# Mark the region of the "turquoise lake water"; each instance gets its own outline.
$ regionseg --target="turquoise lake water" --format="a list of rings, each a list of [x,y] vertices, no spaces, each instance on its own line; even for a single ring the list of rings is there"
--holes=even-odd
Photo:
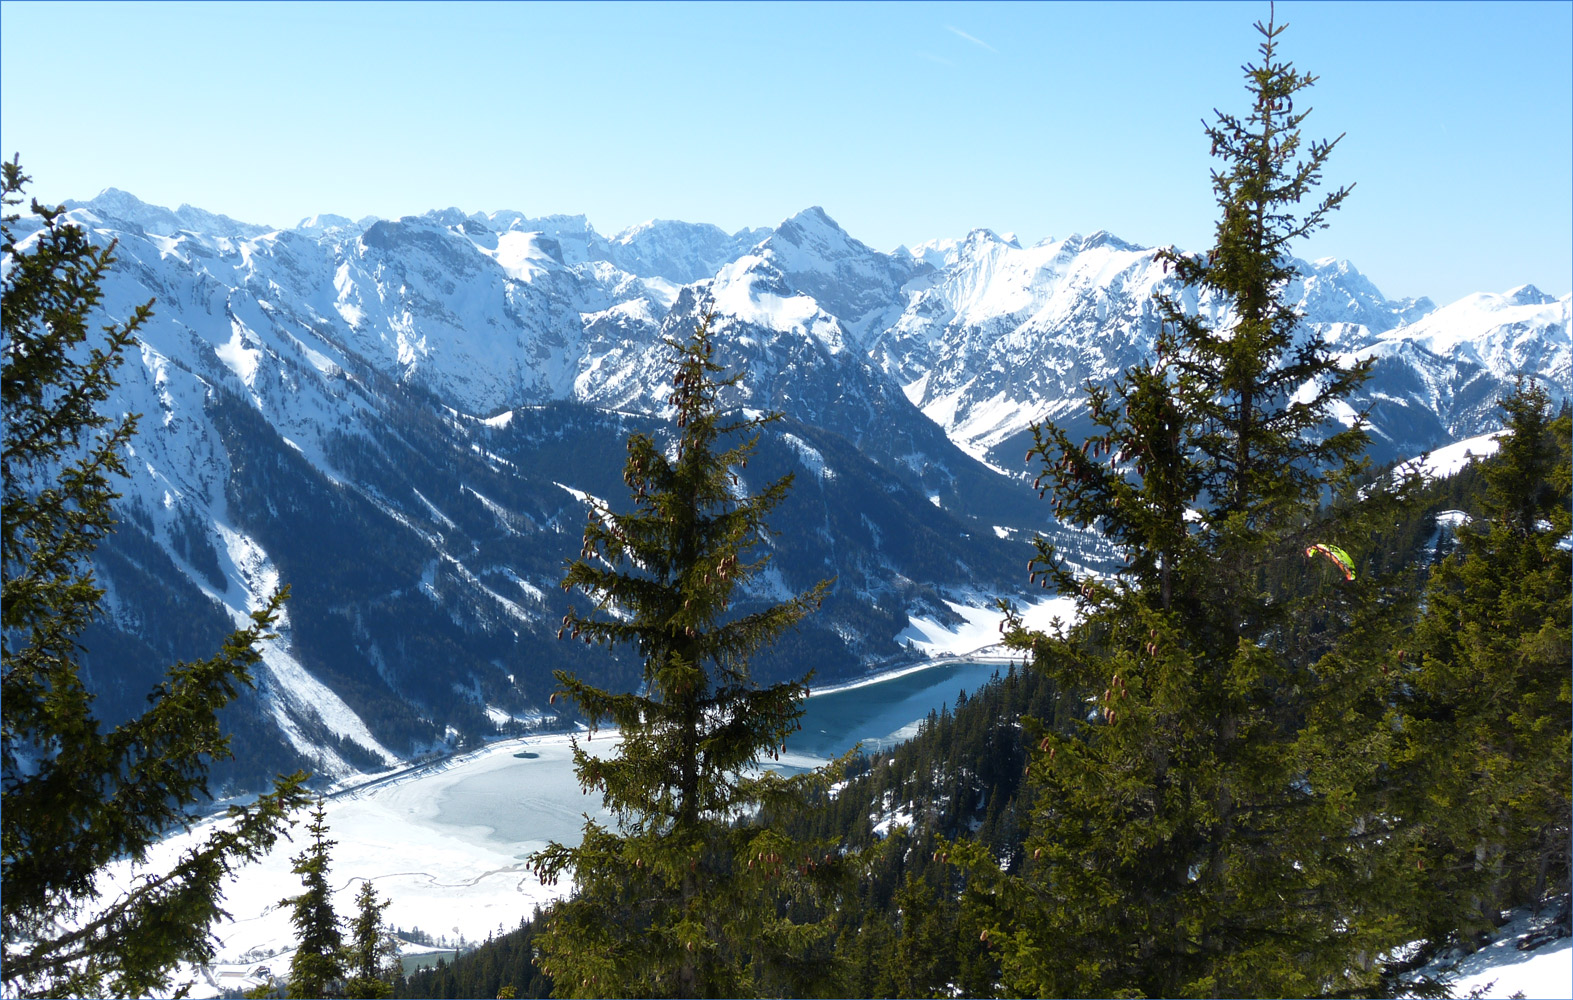
[[[962,690],[970,695],[997,674],[1003,675],[1008,668],[1002,665],[959,662],[943,664],[861,686],[819,694],[808,699],[800,731],[787,741],[787,751],[819,758],[836,757],[861,741],[865,752],[880,750],[915,734],[917,723],[945,705],[953,709]]]
[[[449,772],[436,796],[438,808],[431,820],[497,847],[506,847],[522,860],[550,840],[578,843],[585,813],[609,823],[598,794],[585,794],[574,774],[569,746],[558,738],[548,738],[513,749],[501,762],[487,757]],[[853,687],[821,693],[807,699],[802,730],[788,740],[786,757],[768,765],[792,772],[814,767],[861,742],[866,753],[884,749],[915,734],[919,723],[932,711],[955,704],[964,689],[969,695],[1006,668],[997,664],[947,663]],[[611,738],[584,744],[588,750],[604,752],[614,747]]]

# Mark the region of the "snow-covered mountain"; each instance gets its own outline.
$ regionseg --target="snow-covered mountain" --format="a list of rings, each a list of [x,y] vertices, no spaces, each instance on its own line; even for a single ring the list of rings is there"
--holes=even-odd
[[[1045,241],[1028,249],[980,228],[958,242],[922,247],[924,259],[941,265],[921,287],[914,287],[901,318],[885,331],[874,348],[884,368],[903,385],[910,399],[970,454],[1005,466],[1015,461],[1031,424],[1040,420],[1073,421],[1082,408],[1082,386],[1112,381],[1122,370],[1150,355],[1161,320],[1154,296],[1162,292],[1219,319],[1215,305],[1182,288],[1148,248],[1131,245],[1106,232]],[[1347,261],[1300,262],[1300,275],[1288,292],[1309,325],[1350,356],[1370,351],[1375,343],[1398,345],[1436,308],[1428,299],[1391,301]],[[1484,426],[1493,418],[1445,390],[1445,382],[1467,382],[1482,374],[1494,393],[1519,370],[1552,375],[1535,360],[1499,352],[1488,361],[1419,344],[1412,366],[1447,372],[1431,392],[1406,395],[1407,413],[1387,407],[1374,427],[1374,458],[1388,460],[1421,451]],[[1539,329],[1549,355],[1567,348],[1567,299],[1563,300],[1560,332],[1553,322]],[[1375,379],[1357,405],[1381,398],[1383,379]],[[1440,327],[1452,331],[1457,322],[1448,318]]]
[[[1085,382],[1107,380],[1149,352],[1158,324],[1153,292],[1177,290],[1151,251],[1102,232],[1025,247],[987,231],[883,254],[856,240],[815,207],[774,227],[728,234],[713,226],[657,220],[605,238],[582,217],[440,211],[391,221],[320,215],[275,232],[184,206],[172,213],[113,190],[71,208],[71,218],[117,250],[104,308],[117,317],[154,298],[154,316],[122,374],[118,405],[144,415],[122,507],[126,522],[97,560],[112,614],[88,641],[93,682],[109,715],[134,708],[164,662],[212,650],[219,636],[281,582],[294,589],[281,639],[267,653],[257,695],[233,713],[242,764],[230,776],[241,786],[298,761],[340,776],[542,715],[553,669],[568,668],[605,683],[632,683],[633,664],[554,639],[567,598],[557,587],[564,560],[575,556],[589,496],[620,503],[622,442],[633,429],[659,432],[669,390],[664,337],[682,338],[707,314],[719,332],[721,363],[745,375],[727,404],[784,411],[748,476],[797,475],[776,527],[772,568],[751,596],[768,601],[835,577],[827,608],[758,665],[768,677],[816,669],[827,680],[903,654],[896,637],[914,620],[963,623],[951,606],[1019,592],[1022,538],[1041,528],[1096,565],[1098,539],[1058,529],[1019,477],[1020,439],[1034,419],[1076,420]],[[1570,381],[1569,297],[1553,300],[1528,287],[1448,304],[1388,300],[1347,261],[1307,262],[1291,294],[1314,325],[1347,356],[1378,359],[1365,392],[1379,461],[1418,453],[1495,427],[1494,402],[1520,373],[1536,375],[1563,399]]]

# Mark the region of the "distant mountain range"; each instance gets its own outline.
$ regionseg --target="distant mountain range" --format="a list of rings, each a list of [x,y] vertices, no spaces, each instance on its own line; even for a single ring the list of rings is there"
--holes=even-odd
[[[185,206],[170,212],[113,189],[69,209],[98,243],[119,242],[104,307],[114,317],[156,298],[140,347],[122,370],[117,405],[144,415],[120,509],[125,523],[96,560],[110,614],[86,639],[91,682],[109,719],[133,711],[170,661],[211,652],[221,635],[280,582],[293,587],[283,638],[268,648],[257,694],[232,710],[239,760],[222,775],[237,790],[296,763],[339,778],[544,717],[553,668],[631,686],[638,665],[554,639],[569,598],[557,587],[565,560],[576,556],[590,495],[621,505],[623,440],[635,428],[657,433],[669,388],[664,337],[685,337],[702,314],[714,313],[722,364],[746,374],[726,405],[784,411],[746,475],[754,485],[791,470],[797,485],[775,522],[774,561],[750,599],[768,601],[835,577],[827,607],[757,664],[766,678],[817,668],[822,679],[851,676],[900,657],[909,615],[959,621],[947,602],[980,604],[994,596],[1024,597],[1024,539],[1042,529],[1090,566],[1101,562],[1099,539],[1057,526],[1026,484],[1022,442],[1036,419],[1078,424],[1085,383],[1107,381],[1149,353],[1159,322],[1153,292],[1177,290],[1152,251],[1102,232],[1024,247],[985,230],[887,253],[870,249],[813,207],[771,228],[728,233],[710,225],[657,220],[606,238],[580,216],[468,215],[453,209],[390,221],[320,215],[276,232]],[[1404,458],[1496,427],[1495,402],[1521,373],[1536,376],[1561,400],[1573,379],[1568,295],[1556,300],[1528,286],[1437,307],[1427,299],[1391,301],[1347,261],[1304,262],[1290,294],[1312,326],[1346,355],[1378,359],[1357,406],[1370,408],[1374,461]]]

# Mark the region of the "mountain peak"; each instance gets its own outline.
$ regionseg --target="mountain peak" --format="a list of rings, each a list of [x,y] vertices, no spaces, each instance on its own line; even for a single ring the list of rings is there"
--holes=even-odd
[[[787,273],[834,268],[839,263],[855,260],[867,260],[884,256],[851,236],[820,207],[812,206],[784,220],[771,235],[758,245]]]
[[[711,239],[728,239],[727,234],[720,227],[707,223],[691,223],[682,221],[653,218],[628,227],[609,237],[612,243],[621,246],[627,246],[642,240],[661,238],[681,239],[693,238],[695,234]]]
[[[329,213],[320,213],[302,219],[295,225],[294,229],[310,232],[325,232],[344,229],[353,229],[357,227],[357,223],[347,217]]]
[[[1133,251],[1147,249],[1124,240],[1106,230],[1098,229],[1082,240],[1080,249],[1084,251],[1106,247],[1119,251]]]
[[[963,242],[968,244],[985,242],[1000,243],[1009,243],[990,229],[983,227],[978,227],[969,231]]]
[[[456,207],[451,206],[445,209],[433,209],[419,216],[406,217],[405,221],[428,221],[444,226],[452,226],[461,225],[470,218],[469,214]]]
[[[793,228],[813,232],[831,232],[847,238],[847,234],[821,206],[811,206],[782,221],[777,232]]]
[[[711,223],[691,223],[678,220],[651,219],[622,230],[604,242],[604,250],[611,263],[624,270],[642,277],[660,277],[683,285],[711,278],[724,266],[742,256],[771,234],[769,229],[741,229],[731,235]]]
[[[134,211],[155,208],[130,193],[115,187],[109,187],[100,191],[95,197],[84,203],[87,207],[100,208],[110,211]]]
[[[1542,305],[1554,303],[1556,299],[1542,292],[1535,285],[1527,283],[1509,290],[1504,294],[1504,298],[1514,305]]]
[[[183,230],[206,236],[233,237],[250,237],[269,232],[271,227],[246,223],[185,204],[173,211],[165,207],[150,204],[121,189],[109,187],[87,202],[66,201],[67,209],[84,208],[102,217],[117,219],[140,226],[146,232],[170,237]]]

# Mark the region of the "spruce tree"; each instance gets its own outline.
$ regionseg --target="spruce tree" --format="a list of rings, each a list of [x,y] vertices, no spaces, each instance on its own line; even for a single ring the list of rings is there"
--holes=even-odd
[[[1545,389],[1522,385],[1502,403],[1508,429],[1497,456],[1485,462],[1485,518],[1459,532],[1460,548],[1441,562],[1427,585],[1425,610],[1409,643],[1406,719],[1406,783],[1414,798],[1405,807],[1424,831],[1419,858],[1428,870],[1427,931],[1439,944],[1456,931],[1467,935],[1490,930],[1499,909],[1539,901],[1548,888],[1569,893],[1569,829],[1573,718],[1570,706],[1573,636],[1573,557],[1564,545],[1570,529],[1570,419],[1566,412],[1553,419]]]
[[[149,302],[124,321],[90,330],[114,249],[94,247],[86,231],[34,201],[38,230],[23,240],[13,228],[20,216],[7,212],[0,228],[4,269],[0,389],[3,417],[3,655],[0,820],[3,866],[0,908],[5,992],[14,995],[149,995],[168,991],[171,971],[179,962],[203,963],[213,955],[212,925],[221,915],[222,883],[237,866],[266,854],[304,797],[301,774],[285,779],[250,807],[230,810],[230,821],[163,872],[146,871],[147,849],[174,829],[189,825],[209,798],[206,779],[209,762],[231,756],[217,713],[251,683],[251,668],[285,597],[278,593],[210,659],[173,665],[142,714],[102,732],[79,672],[79,635],[98,613],[103,592],[94,581],[88,559],[115,522],[113,477],[124,475],[123,457],[137,428],[135,415],[110,416],[100,411],[115,386],[115,372],[152,310]],[[100,876],[109,864],[130,857],[135,878],[118,896],[105,900]],[[19,205],[27,178],[16,161],[3,164],[3,205]]]
[[[312,811],[308,832],[312,842],[292,860],[292,872],[301,876],[304,892],[281,901],[280,905],[290,907],[297,945],[289,966],[287,995],[292,998],[324,997],[342,989],[346,971],[342,934],[332,901],[332,891],[327,880],[334,840],[328,839],[324,803],[320,798]]]
[[[596,606],[586,614],[573,607],[564,619],[564,633],[585,643],[633,647],[643,662],[641,691],[612,694],[559,671],[556,678],[593,728],[609,720],[621,735],[616,752],[600,759],[574,744],[575,767],[583,786],[599,791],[619,824],[614,831],[590,820],[578,848],[553,844],[536,856],[537,871],[548,881],[572,872],[575,895],[550,909],[539,945],[541,969],[553,978],[557,995],[743,996],[761,992],[801,993],[814,989],[827,971],[810,950],[826,936],[813,898],[840,867],[833,856],[764,826],[739,822],[756,811],[782,808],[799,801],[819,775],[786,776],[757,767],[762,758],[776,755],[797,724],[808,679],[760,687],[751,679],[747,658],[820,604],[825,582],[789,601],[742,613],[731,610],[737,588],[764,568],[769,556],[750,557],[767,534],[766,517],[788,494],[790,474],[749,494],[743,477],[760,428],[777,416],[730,419],[719,410],[718,395],[742,376],[721,378],[707,318],[686,343],[667,341],[675,354],[672,376],[676,439],[669,449],[643,433],[630,436],[624,476],[635,506],[625,513],[594,506],[585,531],[582,558],[570,564],[562,586],[589,594]],[[723,451],[723,438],[749,435]]]
[[[1365,434],[1332,422],[1333,408],[1366,376],[1366,366],[1342,367],[1284,297],[1294,271],[1289,244],[1324,224],[1350,191],[1340,187],[1300,213],[1337,141],[1302,144],[1296,98],[1315,81],[1278,57],[1279,24],[1261,24],[1260,62],[1245,69],[1253,109],[1244,118],[1219,112],[1206,131],[1222,164],[1212,175],[1221,213],[1214,248],[1206,255],[1158,254],[1221,320],[1160,296],[1165,325],[1153,359],[1110,387],[1088,387],[1095,436],[1078,443],[1055,425],[1038,426],[1029,459],[1043,463],[1039,484],[1062,521],[1098,529],[1126,559],[1122,572],[1106,577],[1086,576],[1040,539],[1030,575],[1077,598],[1078,625],[1038,634],[1007,618],[1007,641],[1030,654],[1084,720],[1067,730],[1032,730],[1037,749],[1028,765],[1037,796],[1023,877],[1002,878],[996,860],[974,843],[957,849],[972,871],[971,903],[993,907],[998,919],[987,938],[1001,956],[1002,986],[1013,995],[1313,995],[1375,988],[1374,956],[1402,941],[1401,898],[1410,888],[1396,850],[1382,768],[1392,755],[1391,692],[1382,648],[1392,595],[1363,571],[1351,583],[1303,555],[1317,541],[1355,550],[1373,506],[1346,503],[1322,512],[1323,496],[1346,496]]]
[[[344,952],[344,963],[349,977],[345,989],[345,996],[353,998],[383,998],[392,996],[392,980],[399,970],[397,963],[397,945],[387,930],[383,916],[391,901],[380,901],[370,879],[363,881],[356,898],[356,915],[350,925],[351,939]]]

